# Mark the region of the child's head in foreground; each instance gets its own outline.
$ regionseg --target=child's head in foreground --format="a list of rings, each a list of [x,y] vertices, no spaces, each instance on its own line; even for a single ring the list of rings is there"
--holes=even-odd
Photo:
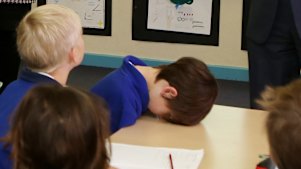
[[[109,167],[109,159],[106,144],[107,137],[109,136],[108,129],[108,118],[107,120],[108,111],[105,102],[101,99],[84,91],[79,90],[69,87],[64,87],[57,85],[42,85],[33,88],[27,93],[17,109],[13,117],[11,130],[4,140],[7,145],[12,146],[12,158],[15,169],[104,169]]]
[[[298,79],[285,86],[279,87],[270,87],[265,90],[262,94],[261,99],[257,101],[263,108],[269,112],[266,122],[266,127],[268,139],[270,147],[270,152],[272,158],[275,162],[279,169],[294,169],[301,168],[301,162],[300,158],[301,154],[301,92],[301,79]]]
[[[21,58],[28,68],[35,71],[44,72],[49,73],[63,65],[70,62],[77,66],[82,60],[84,52],[84,45],[82,37],[82,27],[80,17],[71,9],[62,5],[52,4],[46,4],[32,9],[29,13],[26,14],[17,27],[17,47]]]
[[[191,57],[183,57],[175,62],[167,65],[163,65],[158,67],[160,70],[156,78],[156,82],[162,80],[166,80],[169,84],[170,88],[164,89],[162,95],[165,101],[167,106],[171,112],[165,114],[161,116],[161,117],[170,122],[185,125],[193,125],[198,124],[201,120],[205,118],[210,111],[214,103],[218,93],[218,88],[217,83],[215,77],[211,73],[205,63],[195,58]],[[155,112],[158,107],[152,99],[152,93],[150,93],[150,102],[149,107],[150,111]]]

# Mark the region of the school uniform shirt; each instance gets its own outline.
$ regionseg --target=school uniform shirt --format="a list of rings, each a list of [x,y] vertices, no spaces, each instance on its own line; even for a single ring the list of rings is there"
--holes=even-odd
[[[24,69],[21,73],[19,78],[8,85],[0,95],[0,137],[2,137],[6,135],[10,128],[11,118],[11,117],[21,100],[29,89],[30,89],[37,84],[44,83],[54,83],[59,84],[59,83],[50,77],[47,76],[39,73],[33,72],[27,69]],[[0,143],[0,169],[12,169],[12,163],[9,156],[10,156],[10,149],[7,149],[3,147],[3,143]]]
[[[91,88],[91,92],[92,92],[104,98],[105,101],[107,102],[110,109],[110,123],[111,133],[115,132],[120,128],[128,126],[133,125],[136,121],[147,109],[149,98],[147,83],[145,79],[141,73],[133,65],[147,66],[143,61],[133,56],[126,56],[123,60],[122,66],[109,74],[99,81],[95,86]]]

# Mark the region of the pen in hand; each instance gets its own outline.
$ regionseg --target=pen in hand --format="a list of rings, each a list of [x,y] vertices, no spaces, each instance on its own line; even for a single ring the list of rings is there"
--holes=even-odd
[[[169,154],[169,158],[171,169],[174,169],[173,164],[172,156],[170,152]]]

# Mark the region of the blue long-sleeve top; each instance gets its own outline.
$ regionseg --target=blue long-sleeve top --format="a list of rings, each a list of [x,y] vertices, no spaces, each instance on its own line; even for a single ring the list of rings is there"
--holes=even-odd
[[[6,135],[10,128],[11,116],[12,118],[13,113],[24,96],[29,89],[30,89],[37,84],[44,83],[55,83],[59,84],[58,82],[51,78],[47,76],[34,72],[33,72],[28,69],[24,69],[20,74],[19,78],[8,85],[0,95],[0,137],[2,137]],[[0,143],[0,169],[12,169],[12,162],[10,159],[11,148],[5,148],[4,147],[3,143]]]
[[[102,79],[96,83],[96,85],[91,88],[91,92],[92,92],[104,98],[104,100],[108,103],[110,110],[110,122],[111,134],[123,127],[129,126],[135,123],[138,118],[147,110],[149,100],[149,96],[147,84],[145,79],[141,73],[133,65],[147,66],[144,62],[137,58],[133,56],[126,56],[123,60],[122,66],[110,73]]]

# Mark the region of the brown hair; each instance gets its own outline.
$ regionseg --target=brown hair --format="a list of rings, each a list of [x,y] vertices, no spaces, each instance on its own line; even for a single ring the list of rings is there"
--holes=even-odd
[[[171,122],[186,125],[194,125],[200,122],[208,114],[212,107],[214,103],[217,96],[218,90],[217,84],[216,80],[209,70],[205,63],[195,58],[191,57],[183,57],[175,62],[168,65],[158,66],[161,70],[156,78],[156,81],[163,79],[167,80],[171,86],[175,87],[178,93],[178,95],[173,99],[168,100],[169,107],[172,111],[171,115],[163,118]]]
[[[108,124],[108,110],[106,104],[100,98],[86,92],[69,87],[64,87],[57,85],[51,85],[41,85],[33,88],[27,93],[17,109],[14,116],[11,130],[5,139],[7,145],[12,145],[12,154],[15,169],[102,169],[109,167],[109,159],[106,144],[106,140],[109,135]]]
[[[261,95],[261,99],[256,102],[263,107],[263,109],[268,111],[269,113],[266,120],[266,127],[268,139],[270,146],[270,151],[273,159],[277,165],[279,169],[292,169],[301,168],[301,160],[299,159],[301,155],[301,93],[301,79],[296,80],[285,86],[279,87],[269,87],[264,90]]]

